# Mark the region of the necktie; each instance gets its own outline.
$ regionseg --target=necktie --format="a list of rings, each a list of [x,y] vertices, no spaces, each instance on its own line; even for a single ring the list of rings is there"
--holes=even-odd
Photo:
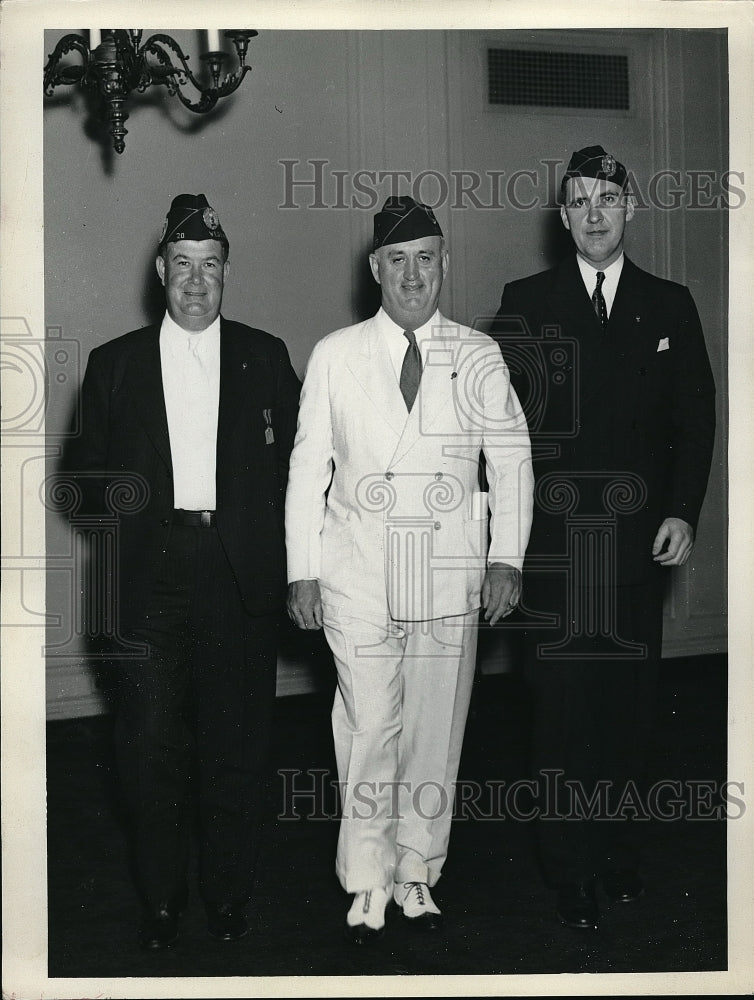
[[[408,343],[402,366],[399,384],[401,392],[410,413],[417,394],[422,371],[421,357],[414,331],[406,330],[404,334]]]
[[[608,321],[608,317],[606,303],[602,291],[602,287],[605,277],[605,273],[604,272],[597,272],[597,280],[595,289],[592,296],[592,302],[596,313],[604,330]]]

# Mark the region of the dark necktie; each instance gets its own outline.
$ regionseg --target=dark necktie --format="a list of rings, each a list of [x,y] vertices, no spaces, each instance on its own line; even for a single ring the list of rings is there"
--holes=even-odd
[[[592,296],[592,301],[596,315],[597,315],[604,331],[608,321],[608,317],[606,303],[602,291],[602,287],[605,277],[605,273],[601,271],[597,273],[597,280],[595,289]]]
[[[422,372],[421,356],[414,332],[410,330],[405,330],[404,335],[408,341],[408,345],[403,362],[400,377],[400,389],[409,412],[411,412],[418,390]]]

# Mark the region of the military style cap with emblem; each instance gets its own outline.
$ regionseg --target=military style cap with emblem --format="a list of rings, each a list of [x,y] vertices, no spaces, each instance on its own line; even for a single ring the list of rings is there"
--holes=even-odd
[[[393,244],[407,242],[427,236],[443,236],[443,232],[430,207],[416,201],[409,196],[391,196],[386,201],[381,211],[377,213],[374,219],[374,249]]]
[[[229,243],[220,223],[217,213],[209,204],[204,194],[193,195],[189,194],[182,194],[174,198],[164,224],[159,243],[160,250],[169,243],[181,240],[217,240],[223,244],[227,253],[229,249]]]
[[[627,185],[628,176],[625,166],[621,163],[611,154],[606,152],[602,146],[595,145],[583,148],[573,153],[562,179],[560,188],[561,200],[565,199],[565,190],[568,179],[572,177],[587,177],[611,181],[624,189]]]

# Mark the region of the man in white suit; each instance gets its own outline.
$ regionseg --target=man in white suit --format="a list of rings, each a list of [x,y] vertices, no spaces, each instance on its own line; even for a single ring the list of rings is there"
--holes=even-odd
[[[382,292],[382,307],[371,320],[331,333],[316,345],[307,366],[285,505],[290,617],[300,628],[323,628],[337,667],[338,684],[332,715],[342,812],[335,870],[344,889],[355,896],[346,921],[346,938],[360,944],[381,936],[391,895],[413,927],[437,929],[442,916],[429,891],[440,875],[447,854],[455,782],[474,675],[480,605],[492,626],[512,611],[520,596],[522,564],[531,522],[532,482],[529,439],[525,421],[498,346],[488,336],[445,319],[436,308],[449,262],[442,232],[431,210],[408,197],[392,198],[375,217],[371,270]],[[489,494],[479,492],[479,456],[485,454]]]

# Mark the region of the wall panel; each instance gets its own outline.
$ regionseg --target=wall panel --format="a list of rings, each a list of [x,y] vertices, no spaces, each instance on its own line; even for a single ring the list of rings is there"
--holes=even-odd
[[[47,325],[81,345],[81,368],[93,346],[159,316],[163,304],[153,268],[154,247],[171,197],[182,191],[204,191],[216,205],[231,243],[231,274],[223,312],[284,337],[300,374],[315,342],[328,331],[368,315],[378,302],[366,262],[374,213],[390,190],[389,182],[373,183],[374,197],[354,204],[350,182],[358,171],[405,171],[401,192],[425,172],[421,194],[434,203],[450,246],[451,268],[440,306],[456,320],[471,322],[495,313],[504,282],[550,265],[563,247],[557,213],[541,205],[534,209],[493,206],[489,177],[478,191],[487,208],[458,193],[461,176],[497,172],[539,169],[547,195],[546,161],[566,161],[573,148],[595,141],[615,149],[642,178],[669,164],[680,170],[725,168],[727,148],[725,35],[714,31],[657,31],[607,32],[378,32],[262,32],[250,45],[251,75],[218,115],[200,122],[169,102],[145,101],[132,110],[125,154],[108,166],[84,130],[80,105],[56,97],[45,105],[45,308]],[[640,211],[629,232],[628,251],[640,265],[691,285],[702,315],[719,389],[720,434],[712,480],[692,564],[676,578],[667,611],[666,655],[725,648],[725,509],[727,234],[723,213]],[[636,100],[632,113],[618,116],[487,110],[483,100],[484,46],[489,41],[621,49],[630,53]],[[48,710],[50,717],[84,714],[102,709],[80,650],[48,661]],[[278,693],[298,693],[333,681],[321,641],[287,635],[280,654]],[[48,573],[49,642],[59,641],[71,624],[71,577],[65,575],[68,532],[58,517],[48,517],[48,553],[64,571]],[[68,420],[79,375],[52,389],[48,413],[48,444],[54,453]],[[511,656],[506,643],[496,640],[482,644],[482,669],[504,669]],[[200,51],[200,32],[174,32],[190,51]],[[448,196],[439,200],[429,171],[450,180]],[[318,202],[310,182],[319,168],[324,183]],[[346,175],[343,203],[337,203],[336,174]],[[62,32],[49,32],[47,52]]]

